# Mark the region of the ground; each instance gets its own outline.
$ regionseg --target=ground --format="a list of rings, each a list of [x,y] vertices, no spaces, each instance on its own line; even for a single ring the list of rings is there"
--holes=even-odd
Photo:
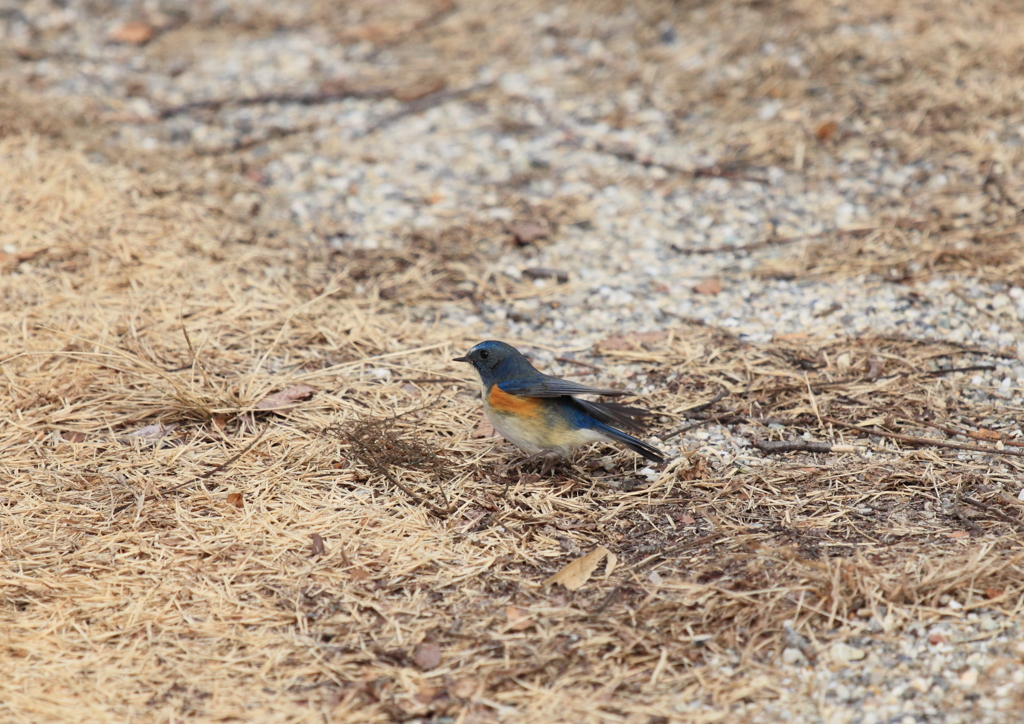
[[[1024,692],[1024,501],[1024,355],[1023,9],[1008,2],[587,2],[117,2],[0,2],[0,632],[2,721],[516,722],[1015,722]],[[487,428],[471,370],[451,360],[488,337],[512,342],[548,373],[637,393],[626,400],[655,412],[644,438],[670,455],[662,466],[609,446],[588,447],[555,471],[511,466],[521,456]]]

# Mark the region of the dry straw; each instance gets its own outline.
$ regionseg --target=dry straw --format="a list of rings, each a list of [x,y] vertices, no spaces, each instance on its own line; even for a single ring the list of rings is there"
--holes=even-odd
[[[7,716],[38,721],[64,718],[73,706],[83,720],[245,717],[271,721],[326,715],[333,721],[379,721],[433,713],[486,719],[512,709],[540,719],[572,709],[582,718],[670,715],[675,701],[705,698],[720,713],[744,698],[772,695],[778,685],[765,665],[781,650],[785,620],[819,643],[862,632],[871,614],[895,622],[933,615],[946,600],[1015,614],[1021,600],[1020,505],[1011,495],[1020,462],[1005,455],[1016,439],[999,437],[1003,407],[971,402],[959,371],[981,355],[954,345],[890,339],[780,340],[767,347],[747,345],[714,328],[690,325],[662,334],[610,339],[598,348],[604,378],[639,373],[658,383],[648,402],[663,414],[663,438],[688,419],[741,423],[752,437],[807,433],[829,442],[851,441],[875,454],[731,464],[680,459],[653,483],[635,474],[636,459],[621,453],[611,474],[582,458],[552,480],[504,470],[511,451],[475,434],[479,404],[449,359],[472,341],[461,334],[409,321],[402,309],[335,286],[313,291],[295,282],[312,264],[297,251],[255,243],[211,210],[179,198],[147,194],[140,178],[123,169],[100,167],[35,137],[8,137],[1,145],[4,243],[15,242],[23,261],[7,260],[3,287],[2,520],[5,677],[0,698]],[[915,450],[820,422],[827,417],[877,430],[953,439],[933,426],[985,434],[956,439],[986,447],[986,454]],[[611,571],[600,565],[577,591],[542,585],[554,572],[601,545],[621,561]],[[438,289],[388,265],[371,286],[403,279],[411,301]],[[732,657],[740,665],[727,676],[704,663]]]
[[[749,345],[718,329],[682,322],[668,333],[614,338],[555,372],[595,373],[623,387],[650,380],[662,439],[709,424],[764,441],[802,439],[854,446],[856,453],[720,459],[711,451],[677,459],[651,481],[630,454],[614,453],[612,471],[583,455],[551,479],[505,470],[512,451],[476,431],[480,403],[450,358],[475,340],[468,330],[435,323],[438,310],[468,312],[481,289],[510,298],[537,293],[490,268],[494,228],[467,223],[416,238],[395,252],[341,256],[293,233],[270,236],[196,200],[185,180],[169,188],[118,163],[102,165],[69,148],[78,121],[9,113],[0,119],[0,516],[0,717],[13,721],[289,721],[380,722],[447,716],[464,723],[508,718],[544,722],[734,721],[743,703],[787,694],[775,658],[796,631],[812,659],[830,643],[868,634],[871,620],[884,622],[883,641],[910,621],[930,621],[983,609],[1018,617],[1023,601],[1019,442],[1010,405],[972,389],[970,368],[994,364],[1011,351],[901,338],[790,337],[764,346]],[[1021,269],[1011,164],[980,167],[988,198],[964,224],[941,215],[907,224],[908,206],[843,248],[805,246],[786,275],[884,273],[912,279],[939,271],[1018,282]],[[957,164],[987,160],[961,130],[940,133],[939,122],[979,123],[985,112],[941,104],[961,91],[954,78],[917,71],[891,79],[893,98],[915,89],[935,108],[918,120],[936,131],[926,142],[901,125],[893,142],[957,150]],[[1009,51],[1009,31],[984,40],[972,23],[933,11],[935,37],[901,45],[921,68],[941,68],[937,40],[954,33],[978,69],[999,69]],[[544,581],[601,545],[611,553],[575,591]],[[781,126],[736,123],[755,159],[782,152]],[[736,86],[803,99],[807,78],[762,87],[768,69],[754,68]],[[837,39],[817,3],[802,3],[803,20],[789,25],[811,37]],[[753,43],[762,25],[730,20],[724,4],[711,15],[735,30],[737,48]],[[855,59],[844,40],[815,54],[823,74]],[[857,47],[880,68],[900,66],[888,47],[860,38]],[[879,92],[842,96],[892,115]],[[1017,114],[980,91],[982,72],[971,76],[973,100]],[[913,28],[917,10],[906,10],[897,23]],[[811,145],[800,162],[826,161]]]

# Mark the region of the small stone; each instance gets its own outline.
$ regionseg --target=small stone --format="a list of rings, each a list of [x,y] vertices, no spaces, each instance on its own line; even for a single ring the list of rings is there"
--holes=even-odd
[[[423,642],[416,647],[413,656],[413,660],[420,669],[425,670],[430,670],[437,667],[441,661],[441,652],[440,648],[436,643],[430,642]]]
[[[931,687],[931,682],[921,677],[917,677],[909,682],[909,686],[913,689],[922,694],[926,693]]]
[[[973,668],[966,668],[959,676],[959,680],[961,685],[966,688],[972,688],[977,684],[978,678],[978,671]]]
[[[928,641],[930,645],[936,646],[945,643],[946,639],[944,635],[940,632],[932,632],[928,637]]]
[[[829,650],[829,654],[832,661],[836,664],[842,666],[854,661],[859,661],[865,657],[865,652],[862,650],[844,643],[836,643]]]
[[[784,663],[791,665],[798,665],[806,663],[806,657],[800,649],[796,648],[785,648],[782,653],[782,659]]]
[[[980,627],[982,630],[987,632],[996,630],[1000,628],[1000,624],[990,616],[983,616],[979,622]]]

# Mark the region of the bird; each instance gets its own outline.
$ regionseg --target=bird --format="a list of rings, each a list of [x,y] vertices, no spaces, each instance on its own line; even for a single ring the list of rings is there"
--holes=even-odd
[[[496,431],[528,455],[515,466],[537,459],[543,459],[545,469],[556,461],[568,456],[579,446],[595,442],[621,443],[653,463],[663,463],[667,458],[662,451],[622,431],[619,427],[637,431],[643,428],[642,418],[652,415],[649,411],[618,403],[600,402],[578,399],[577,395],[619,396],[631,394],[627,391],[594,388],[541,373],[515,347],[501,341],[489,340],[475,345],[465,356],[457,357],[453,361],[469,363],[479,375],[485,414]]]

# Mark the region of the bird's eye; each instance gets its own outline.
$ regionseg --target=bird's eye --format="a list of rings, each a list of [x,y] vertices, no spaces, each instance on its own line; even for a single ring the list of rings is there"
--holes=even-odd
[[[483,351],[480,351],[479,355],[481,359],[487,359],[490,353],[486,350],[481,350]]]

